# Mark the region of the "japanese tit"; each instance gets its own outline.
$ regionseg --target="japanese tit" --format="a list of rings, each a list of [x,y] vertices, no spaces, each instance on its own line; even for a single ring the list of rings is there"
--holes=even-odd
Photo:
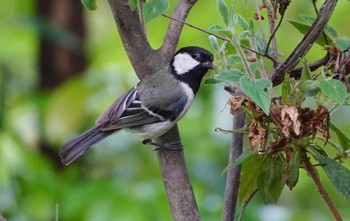
[[[179,49],[175,54],[169,65],[165,66],[152,75],[141,80],[138,84],[115,101],[96,121],[96,125],[92,128],[74,138],[62,146],[59,152],[63,164],[68,165],[95,144],[112,134],[122,129],[128,130],[136,134],[143,139],[148,141],[164,134],[176,124],[178,120],[182,118],[189,108],[199,88],[202,79],[209,69],[214,69],[213,60],[213,55],[208,51],[199,47],[192,46]]]

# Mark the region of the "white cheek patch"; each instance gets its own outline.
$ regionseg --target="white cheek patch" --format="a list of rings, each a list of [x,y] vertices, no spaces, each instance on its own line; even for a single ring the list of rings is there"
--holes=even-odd
[[[189,54],[185,53],[180,53],[180,54],[175,55],[173,65],[178,75],[184,74],[195,67],[200,64],[197,60],[193,59]]]

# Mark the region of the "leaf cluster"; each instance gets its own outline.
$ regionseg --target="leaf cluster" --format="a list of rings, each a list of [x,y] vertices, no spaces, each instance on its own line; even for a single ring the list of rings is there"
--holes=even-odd
[[[305,160],[302,156],[306,153],[314,157],[325,171],[329,178],[342,195],[349,200],[349,193],[350,179],[350,170],[341,165],[343,159],[347,159],[349,152],[349,137],[331,122],[331,113],[338,107],[349,103],[349,89],[348,76],[350,69],[349,39],[339,37],[334,28],[327,26],[316,42],[326,49],[328,61],[315,68],[304,59],[300,58],[302,66],[299,76],[287,74],[279,90],[272,90],[272,84],[269,74],[274,70],[266,70],[266,63],[270,60],[278,63],[279,57],[271,59],[276,48],[267,43],[261,31],[263,27],[258,30],[255,26],[262,17],[254,17],[246,19],[240,14],[234,13],[235,1],[229,6],[222,0],[217,0],[217,9],[222,18],[224,25],[214,24],[209,29],[216,34],[209,36],[210,43],[218,58],[218,73],[206,80],[206,84],[215,84],[223,82],[233,89],[230,91],[240,91],[235,89],[240,88],[244,94],[235,94],[228,100],[233,116],[239,108],[243,108],[247,114],[248,120],[246,131],[250,146],[231,166],[242,165],[242,173],[239,200],[241,204],[249,199],[256,188],[265,203],[276,203],[285,185],[293,189],[298,182],[300,168],[305,169]],[[304,34],[309,30],[315,19],[309,16],[301,15],[304,22],[288,20],[300,33]],[[333,146],[337,152],[335,157],[331,158],[326,151],[326,146]],[[331,138],[330,130],[334,132],[336,139]],[[267,7],[260,7],[261,11]],[[270,21],[277,18],[269,18]],[[273,34],[270,39],[274,38]]]

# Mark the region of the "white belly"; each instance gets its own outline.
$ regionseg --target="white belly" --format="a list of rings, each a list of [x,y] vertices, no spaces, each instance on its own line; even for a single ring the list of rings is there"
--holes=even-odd
[[[177,122],[164,121],[166,122],[161,122],[153,124],[145,125],[136,129],[126,129],[128,130],[140,137],[142,139],[151,139],[156,138],[164,134],[173,127],[176,123]]]

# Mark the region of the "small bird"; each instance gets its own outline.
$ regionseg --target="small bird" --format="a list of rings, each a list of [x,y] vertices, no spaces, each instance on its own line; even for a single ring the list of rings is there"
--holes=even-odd
[[[202,48],[194,46],[190,46],[179,49],[175,54],[170,63],[155,73],[141,80],[138,84],[123,95],[118,99],[104,112],[100,116],[96,121],[95,126],[74,138],[62,146],[59,153],[63,164],[68,165],[86,151],[93,145],[101,141],[112,134],[122,129],[130,131],[134,133],[143,139],[145,144],[149,143],[155,145],[151,140],[164,134],[174,126],[184,115],[188,111],[199,88],[202,79],[209,69],[215,69],[213,62],[213,55],[208,51]],[[164,144],[160,147],[166,148],[182,148],[180,142]]]

